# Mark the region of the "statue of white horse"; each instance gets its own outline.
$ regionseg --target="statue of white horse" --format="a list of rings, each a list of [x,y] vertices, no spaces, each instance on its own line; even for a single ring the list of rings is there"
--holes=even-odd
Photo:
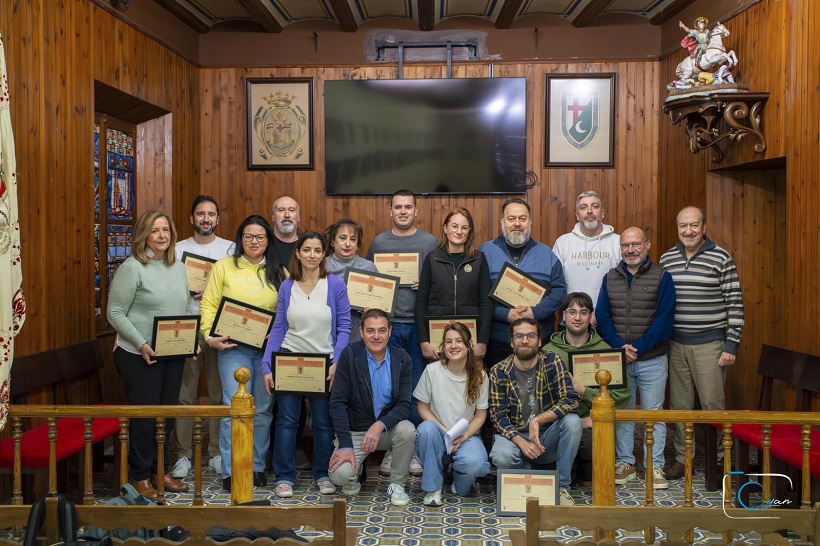
[[[692,85],[700,72],[716,72],[718,67],[723,64],[728,64],[729,68],[734,67],[738,62],[735,52],[731,50],[727,52],[722,42],[722,38],[731,35],[725,26],[718,22],[714,28],[710,33],[710,37],[708,45],[706,49],[701,55],[699,61],[688,56],[677,65],[676,73],[678,80]]]

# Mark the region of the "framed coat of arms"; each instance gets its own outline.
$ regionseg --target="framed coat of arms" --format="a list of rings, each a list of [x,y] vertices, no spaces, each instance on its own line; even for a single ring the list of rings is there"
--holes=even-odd
[[[610,168],[614,166],[615,116],[615,74],[611,73],[595,74],[546,74],[545,129],[545,167],[595,167]]]
[[[314,166],[314,99],[313,78],[246,78],[247,143],[247,170],[312,170]]]

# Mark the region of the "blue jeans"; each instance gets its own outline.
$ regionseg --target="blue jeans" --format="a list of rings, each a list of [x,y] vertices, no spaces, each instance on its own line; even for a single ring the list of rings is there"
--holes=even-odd
[[[421,350],[417,337],[415,324],[393,322],[389,344],[404,348],[411,358],[412,366],[412,387],[414,391],[426,365],[426,361]],[[411,412],[409,420],[417,427],[422,421],[418,414],[417,407],[417,401],[414,396],[411,406]]]
[[[500,435],[495,436],[490,456],[496,467],[503,469],[526,469],[531,468],[531,463],[544,464],[555,462],[560,486],[569,489],[571,485],[571,473],[573,462],[578,450],[582,434],[582,427],[581,420],[575,413],[566,415],[553,423],[545,429],[542,427],[539,438],[541,445],[545,448],[545,452],[537,458],[532,460],[525,457],[518,446],[513,442]],[[529,440],[528,433],[519,433],[524,439]]]
[[[295,453],[297,431],[303,395],[278,393],[277,400],[279,409],[276,424],[276,431],[272,456],[272,462],[276,477],[276,484],[286,483],[294,486],[296,478]],[[309,396],[309,400],[313,433],[313,448],[312,467],[315,482],[328,477],[328,471],[329,459],[333,450],[332,443],[334,437],[329,415],[329,396]]]
[[[263,352],[239,346],[218,352],[218,367],[222,385],[222,392],[223,404],[230,406],[232,397],[237,392],[238,384],[234,377],[234,372],[241,367],[250,369],[251,375],[246,388],[254,398],[255,412],[253,422],[253,472],[263,472],[265,468],[265,456],[269,447],[270,436],[272,396],[267,393],[261,371]],[[220,425],[220,433],[219,444],[222,457],[222,467],[221,472],[223,477],[231,477],[231,418],[222,418]]]
[[[444,440],[445,432],[435,421],[424,421],[417,427],[416,448],[423,469],[422,486],[423,491],[434,491],[443,487],[443,466],[452,463],[454,484],[457,494],[461,496],[468,495],[477,477],[486,476],[490,470],[487,453],[480,437],[474,436],[463,442],[454,455],[447,454]]]
[[[632,396],[628,404],[624,409],[635,409],[636,391],[640,390],[641,404],[641,409],[648,410],[663,409],[668,371],[667,356],[663,355],[643,361],[636,361],[626,366],[629,379],[631,384]],[[634,465],[635,461],[634,452],[634,422],[617,422],[615,431],[616,453],[616,462],[624,461]],[[666,424],[661,422],[655,423],[653,452],[653,466],[664,468],[664,451],[666,439]],[[644,443],[644,461],[647,447]],[[645,463],[649,472],[649,464]]]

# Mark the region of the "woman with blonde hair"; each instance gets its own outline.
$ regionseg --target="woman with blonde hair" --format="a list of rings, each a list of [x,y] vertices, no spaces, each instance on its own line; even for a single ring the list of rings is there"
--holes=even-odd
[[[458,496],[468,496],[476,478],[488,475],[490,468],[487,452],[478,434],[488,415],[489,381],[481,363],[472,352],[473,343],[469,329],[460,322],[454,322],[445,327],[443,340],[439,348],[442,360],[430,364],[426,367],[413,394],[417,401],[418,412],[423,421],[417,428],[416,447],[423,470],[422,488],[425,492],[423,503],[427,506],[440,506],[443,481],[443,468],[451,463],[453,467],[453,482],[451,491]],[[452,451],[447,452],[444,435],[463,419],[469,424],[464,432],[452,440]]]
[[[176,229],[170,216],[162,210],[152,209],[141,215],[134,226],[131,256],[122,263],[114,277],[108,299],[107,318],[117,334],[114,356],[114,364],[122,380],[129,403],[136,405],[177,405],[185,358],[157,361],[151,344],[154,316],[186,315],[188,288],[184,265],[175,259]],[[157,444],[153,419],[134,419],[130,421],[129,472],[138,493],[150,498],[156,498],[157,468]],[[164,490],[171,492],[185,492],[189,487],[172,476],[162,469]],[[174,420],[166,420],[166,435],[172,431]],[[167,454],[164,460],[169,465]]]

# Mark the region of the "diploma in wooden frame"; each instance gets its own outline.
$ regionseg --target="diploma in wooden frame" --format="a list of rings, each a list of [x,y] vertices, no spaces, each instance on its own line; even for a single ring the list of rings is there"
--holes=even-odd
[[[200,321],[200,317],[196,315],[183,315],[181,316],[158,316],[154,318],[151,346],[155,354],[154,359],[158,360],[181,359],[196,356]]]
[[[538,497],[540,505],[559,505],[558,497],[559,493],[558,478],[556,471],[546,470],[497,469],[497,516],[526,516],[526,501],[528,497]]]
[[[573,377],[586,387],[599,388],[594,375],[603,368],[611,373],[612,378],[607,388],[612,389],[621,389],[626,387],[626,367],[625,352],[623,348],[615,349],[594,349],[573,351],[568,353],[568,368]]]
[[[228,336],[231,342],[257,350],[262,350],[275,317],[275,313],[258,307],[252,306],[231,298],[223,297],[218,308],[210,334],[215,337]]]

